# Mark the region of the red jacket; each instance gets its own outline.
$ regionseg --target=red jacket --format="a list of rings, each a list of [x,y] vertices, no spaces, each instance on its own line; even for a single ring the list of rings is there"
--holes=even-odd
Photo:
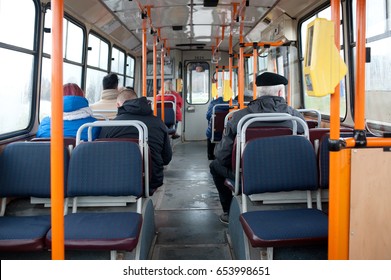
[[[183,100],[180,94],[174,91],[166,91],[164,96],[164,100],[167,101],[176,101],[176,121],[182,121],[182,114],[181,107],[182,109]],[[161,101],[161,94],[158,94],[156,97],[156,101]],[[175,97],[175,98],[172,96],[173,94]]]

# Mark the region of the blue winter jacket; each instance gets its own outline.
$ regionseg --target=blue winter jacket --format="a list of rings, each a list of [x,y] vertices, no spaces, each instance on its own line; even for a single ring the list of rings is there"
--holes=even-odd
[[[64,114],[63,119],[64,117],[63,125],[64,133],[64,137],[76,137],[77,129],[83,124],[96,121],[96,119],[92,116],[92,112],[89,108],[88,100],[86,98],[78,96],[64,96],[63,98]],[[51,117],[46,117],[42,119],[37,132],[36,137],[41,138],[46,138],[51,137]],[[100,128],[92,128],[92,140],[98,138],[100,132]],[[81,139],[87,141],[88,139],[88,135],[87,133],[88,129],[84,129],[81,135]]]

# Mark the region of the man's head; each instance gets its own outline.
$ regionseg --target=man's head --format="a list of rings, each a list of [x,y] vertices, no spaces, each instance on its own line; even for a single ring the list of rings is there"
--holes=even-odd
[[[172,91],[173,89],[172,81],[171,80],[168,80],[164,81],[164,90],[167,91]]]
[[[102,83],[103,87],[104,90],[109,89],[117,89],[119,80],[117,74],[113,73],[109,73],[111,74],[106,75],[103,79]]]
[[[258,97],[266,95],[276,96],[280,96],[284,97],[285,93],[285,85],[289,84],[288,83],[288,80],[283,76],[270,72],[265,72],[257,76],[256,80],[257,90],[257,95]]]
[[[128,88],[126,87],[120,90],[120,94],[118,95],[116,105],[117,103],[117,107],[121,107],[125,101],[135,99],[137,98],[137,94],[135,92],[132,88]]]

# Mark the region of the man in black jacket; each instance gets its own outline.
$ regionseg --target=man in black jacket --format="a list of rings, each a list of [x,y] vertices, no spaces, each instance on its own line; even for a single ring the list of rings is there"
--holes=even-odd
[[[232,169],[231,162],[233,145],[237,132],[237,125],[242,117],[251,113],[287,113],[291,115],[299,117],[304,120],[304,118],[301,113],[289,106],[284,99],[285,91],[285,86],[289,82],[284,76],[269,72],[264,72],[256,78],[257,92],[257,98],[249,103],[247,107],[234,113],[231,119],[228,123],[221,141],[217,145],[214,152],[216,159],[210,163],[210,171],[219,194],[220,201],[223,209],[223,213],[220,217],[220,222],[228,224],[229,210],[232,199],[232,193],[230,189],[224,185],[225,178],[235,179]],[[304,129],[298,124],[297,133],[303,133]],[[283,126],[292,126],[291,122],[287,121]]]
[[[131,89],[127,89],[119,94],[117,101],[118,113],[114,120],[138,120],[144,123],[148,129],[148,143],[151,154],[152,166],[152,176],[150,182],[150,190],[152,191],[162,185],[164,176],[163,171],[165,165],[170,163],[172,156],[172,151],[166,126],[161,119],[155,117],[148,101],[145,97],[137,98],[137,94]],[[134,127],[121,126],[123,127],[102,127],[99,138],[138,138],[138,130]]]

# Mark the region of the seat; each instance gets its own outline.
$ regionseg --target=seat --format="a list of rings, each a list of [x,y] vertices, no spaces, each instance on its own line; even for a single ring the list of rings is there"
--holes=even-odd
[[[225,185],[233,191],[234,195],[238,195],[240,191],[240,166],[241,156],[244,146],[249,139],[261,138],[266,137],[297,134],[297,123],[303,126],[305,131],[305,136],[308,137],[308,128],[305,122],[301,119],[288,114],[280,113],[252,113],[254,114],[249,114],[242,117],[237,126],[237,133],[233,148],[232,159],[232,168],[235,175],[235,181],[228,179],[225,180]],[[285,125],[281,122],[285,122],[290,120],[293,124],[293,129],[289,127],[279,126],[278,121],[281,125]]]
[[[212,132],[210,141],[212,142],[210,143],[218,143],[221,139],[221,135],[223,134],[224,128],[224,122],[225,118],[228,113],[230,108],[229,104],[217,104],[212,107],[211,123],[211,132]]]
[[[322,139],[324,135],[328,134],[330,132],[330,128],[323,128],[318,127],[314,128],[311,128],[309,131],[310,140],[312,144],[314,147],[316,153],[318,153],[319,145],[320,140]],[[352,128],[342,127],[340,129],[340,133],[346,133],[353,132],[353,130]]]
[[[321,114],[319,110],[313,109],[298,109],[298,111],[302,113],[304,115],[310,113],[314,114],[317,116],[317,120],[310,119],[306,119],[307,124],[309,128],[309,129],[316,128],[320,128],[321,126]]]
[[[170,135],[172,135],[176,134],[176,128],[177,130],[176,123],[176,107],[173,101],[164,101],[164,122],[167,127],[169,136]],[[162,102],[158,100],[157,105],[157,116],[162,119]]]
[[[64,146],[68,147],[70,152],[71,152],[74,147],[75,147],[76,143],[76,138],[74,137],[64,137]],[[50,142],[51,140],[51,138],[33,138],[29,141],[36,142]]]
[[[34,197],[50,199],[50,142],[16,142],[7,145],[0,156],[0,195],[2,198],[2,206],[0,220],[0,251],[35,251],[45,249],[45,237],[51,226],[50,214],[47,209],[39,209],[27,215],[17,214],[7,215],[6,210],[7,198],[22,198],[34,196]],[[66,184],[69,156],[68,151],[64,147],[64,186]]]
[[[86,142],[76,146],[72,154],[69,166],[68,185],[66,197],[73,200],[72,213],[64,215],[64,244],[66,250],[106,250],[111,251],[111,259],[117,259],[117,251],[135,252],[135,259],[145,258],[148,251],[142,252],[140,247],[151,243],[150,239],[147,243],[140,241],[142,235],[147,233],[141,229],[146,224],[154,229],[154,221],[149,221],[153,214],[153,208],[151,200],[147,198],[143,203],[144,190],[143,185],[143,167],[142,154],[138,144],[129,141],[95,142]],[[137,200],[137,207],[133,212],[129,209],[121,210],[102,208],[84,208],[82,213],[78,211],[78,198],[84,196],[94,197],[105,196],[134,196]],[[52,234],[49,230],[46,240],[47,246],[51,246]]]
[[[76,137],[76,146],[82,143],[81,136],[83,130],[88,128],[88,135],[91,132],[93,127],[104,127],[131,126],[135,127],[135,135],[138,135],[138,138],[100,138],[94,140],[96,141],[113,141],[117,142],[122,141],[128,141],[137,143],[142,154],[144,180],[143,184],[146,189],[149,190],[149,182],[151,175],[151,163],[148,142],[148,130],[146,126],[143,122],[135,120],[111,120],[109,121],[97,121],[90,123],[83,124],[78,130]],[[85,196],[80,198],[78,202],[79,206],[126,206],[127,203],[134,203],[135,201],[134,197],[114,197],[110,196],[106,197],[102,196],[98,197],[91,197]],[[90,137],[88,141],[93,141]],[[146,196],[150,196],[148,191]]]
[[[312,200],[309,194],[306,208],[291,208],[287,205],[283,208],[272,210],[247,210],[247,200],[249,195],[268,192],[288,192],[298,190],[311,192],[318,190],[318,173],[315,153],[311,144],[306,138],[294,135],[256,139],[248,142],[244,149],[242,159],[242,191],[243,211],[239,219],[245,234],[252,247],[261,248],[261,259],[273,259],[273,247],[307,245],[327,243],[328,235],[328,218],[326,214],[317,208],[312,208]],[[245,256],[249,257],[249,248]]]

